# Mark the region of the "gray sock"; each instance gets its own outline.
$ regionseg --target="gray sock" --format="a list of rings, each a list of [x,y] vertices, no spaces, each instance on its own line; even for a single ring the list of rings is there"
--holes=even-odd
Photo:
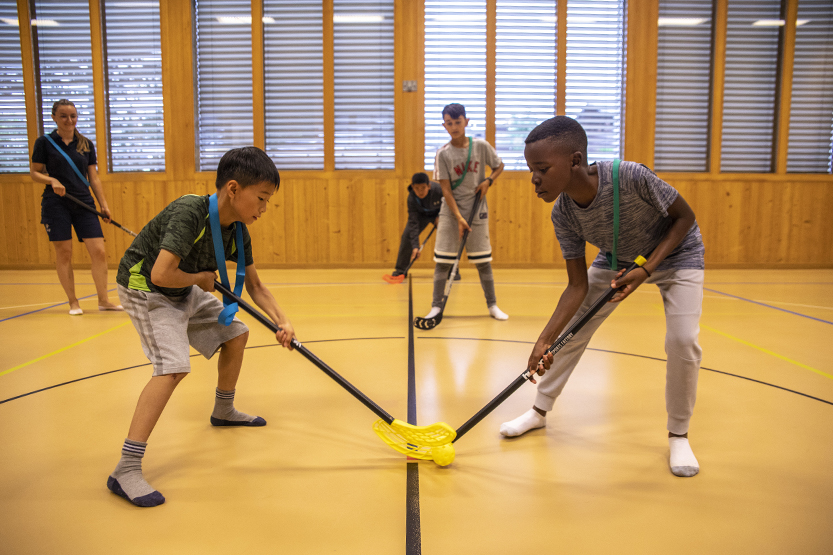
[[[476,264],[477,271],[478,269],[481,284],[487,303],[487,307],[491,307],[496,305],[496,296],[494,284],[494,279],[492,269],[490,262],[486,262],[481,264]]]
[[[217,388],[216,393],[215,406],[210,420],[213,426],[250,426],[257,427],[266,425],[266,421],[262,417],[253,416],[240,412],[235,409],[233,404],[234,400],[235,390],[227,391]]]
[[[452,264],[447,264],[437,263],[435,267],[434,278],[434,286],[432,303],[432,307],[440,307],[442,304],[442,299],[444,295],[448,274],[452,267]]]
[[[114,493],[126,499],[135,505],[142,507],[152,507],[165,503],[165,497],[146,482],[142,474],[141,466],[147,443],[126,439],[123,446],[121,459],[107,481],[107,487]]]

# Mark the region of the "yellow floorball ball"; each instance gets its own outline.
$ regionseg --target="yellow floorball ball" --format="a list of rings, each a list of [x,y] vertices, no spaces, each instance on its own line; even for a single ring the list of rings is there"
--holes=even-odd
[[[446,466],[452,463],[455,457],[455,451],[452,443],[431,448],[431,455],[434,462],[441,466]]]

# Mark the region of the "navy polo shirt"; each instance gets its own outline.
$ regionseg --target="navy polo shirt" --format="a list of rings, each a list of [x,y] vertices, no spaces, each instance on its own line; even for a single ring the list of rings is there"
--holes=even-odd
[[[50,177],[56,178],[74,197],[91,204],[93,199],[88,186],[78,176],[67,161],[43,135],[35,141],[32,156],[32,162],[44,164]],[[96,165],[95,147],[90,140],[90,152],[82,153],[77,152],[77,138],[67,145],[55,129],[50,135],[55,142],[70,158],[82,174],[89,179],[88,172],[89,165]],[[46,185],[43,197],[57,196],[52,190],[51,185]]]

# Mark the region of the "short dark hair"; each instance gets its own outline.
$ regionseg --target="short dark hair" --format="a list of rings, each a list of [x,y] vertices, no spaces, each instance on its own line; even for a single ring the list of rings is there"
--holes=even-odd
[[[466,112],[465,108],[462,104],[456,103],[452,103],[444,107],[442,113],[443,119],[447,114],[453,119],[457,119],[461,117],[466,118]]]
[[[580,151],[583,155],[586,163],[587,155],[587,138],[586,133],[581,124],[574,119],[566,116],[556,116],[541,123],[530,132],[525,140],[525,144],[529,144],[544,140],[550,140],[572,152]]]
[[[429,176],[424,173],[420,172],[416,173],[412,176],[411,184],[428,184],[430,181]]]
[[[270,183],[278,190],[280,183],[279,173],[273,161],[262,149],[252,146],[229,150],[223,155],[218,165],[216,181],[216,189],[220,189],[232,180],[245,187],[261,183]]]

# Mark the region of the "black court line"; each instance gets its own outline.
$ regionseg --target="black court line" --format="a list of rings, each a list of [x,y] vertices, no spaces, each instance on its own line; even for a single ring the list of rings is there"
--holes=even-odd
[[[148,362],[146,363],[132,366],[100,373],[57,384],[23,394],[3,400],[0,400],[0,404],[2,404],[18,399],[66,385],[110,374],[152,365]],[[402,336],[392,336],[390,337],[347,338],[341,339],[332,339],[316,340],[304,342],[304,344],[329,342],[344,341],[375,340],[398,339],[402,339]],[[262,345],[246,347],[246,350],[268,347],[277,347],[277,344]],[[196,354],[191,354],[190,358],[196,357],[202,355]]]
[[[740,375],[700,366],[700,369],[757,383],[785,391],[809,398],[826,404],[833,405],[833,402],[823,399],[801,392],[770,383]],[[480,341],[515,343],[532,345],[536,342],[528,341],[479,338],[449,337],[420,337],[420,339],[434,339]],[[631,353],[602,349],[588,347],[587,350],[640,358],[657,361],[667,362],[667,359]]]
[[[419,486],[419,465],[415,462],[407,462],[406,494],[406,555],[421,555],[421,532]],[[417,425],[416,395],[415,386],[415,359],[414,348],[412,278],[409,274],[408,279],[408,362],[408,424]]]
[[[740,300],[772,309],[788,313],[820,322],[833,325],[833,322],[811,316],[797,312],[781,308],[757,301],[738,296],[713,289],[707,288],[704,287],[704,290]]]
[[[2,322],[13,319],[32,314],[42,311],[57,307],[63,305],[68,304],[68,301],[47,306],[43,308],[20,314],[5,318],[0,320]],[[96,293],[89,295],[85,296],[78,299],[79,301],[85,299],[98,295]],[[107,291],[110,292],[117,290],[114,288]]]

